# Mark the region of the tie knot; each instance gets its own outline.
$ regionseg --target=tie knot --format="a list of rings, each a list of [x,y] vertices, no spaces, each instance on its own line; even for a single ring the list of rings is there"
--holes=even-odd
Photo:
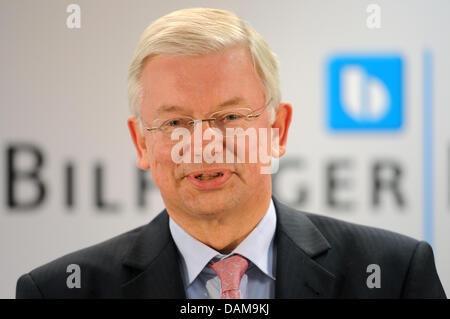
[[[239,290],[240,282],[247,269],[248,265],[247,259],[239,255],[235,255],[216,262],[211,261],[208,266],[216,272],[218,276],[221,281],[222,291],[222,298],[240,298]]]

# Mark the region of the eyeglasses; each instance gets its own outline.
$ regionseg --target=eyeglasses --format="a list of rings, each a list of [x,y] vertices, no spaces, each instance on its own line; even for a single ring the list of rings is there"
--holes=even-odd
[[[225,110],[212,113],[208,118],[196,120],[194,118],[187,116],[180,116],[164,119],[155,119],[152,123],[152,127],[144,127],[148,131],[159,131],[169,138],[176,129],[183,128],[187,129],[192,133],[197,123],[208,122],[211,128],[217,128],[222,132],[223,136],[227,136],[230,128],[233,133],[235,128],[245,130],[250,127],[251,120],[260,117],[270,103],[271,100],[264,106],[260,112],[254,113],[255,111],[249,108],[232,108]]]

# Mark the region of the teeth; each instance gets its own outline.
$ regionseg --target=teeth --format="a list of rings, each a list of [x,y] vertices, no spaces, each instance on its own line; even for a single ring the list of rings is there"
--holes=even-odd
[[[202,180],[210,180],[223,175],[222,173],[216,173],[212,174],[201,174],[196,176],[197,179]]]

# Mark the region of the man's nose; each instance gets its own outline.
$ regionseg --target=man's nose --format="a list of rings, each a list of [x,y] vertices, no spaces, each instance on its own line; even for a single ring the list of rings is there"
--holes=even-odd
[[[214,125],[213,122],[215,121],[212,119],[203,119],[201,120],[194,120],[193,127],[193,133],[194,137],[197,136],[201,136],[203,137],[205,131],[209,129],[217,130]]]
[[[200,145],[201,142],[202,147],[203,147],[215,140],[218,135],[222,135],[222,133],[218,128],[214,126],[214,120],[210,119],[204,119],[202,120],[194,120],[193,127],[193,143],[194,141],[198,144],[193,144],[196,145]],[[208,130],[212,130],[216,133],[209,132],[212,134],[206,134],[204,133]],[[206,137],[205,139],[203,138]]]
[[[207,129],[208,128],[212,128],[214,127],[213,122],[216,120],[211,118],[212,119],[205,119],[193,120],[193,128],[194,130],[198,128],[196,127],[200,127],[203,131],[203,128]]]

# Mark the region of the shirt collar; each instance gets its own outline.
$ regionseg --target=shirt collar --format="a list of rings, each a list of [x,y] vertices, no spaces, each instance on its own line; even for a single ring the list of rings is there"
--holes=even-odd
[[[273,256],[273,239],[276,227],[276,213],[272,198],[269,207],[265,215],[249,235],[228,255],[224,255],[194,238],[182,228],[171,218],[169,218],[169,228],[174,241],[182,256],[182,266],[187,276],[187,284],[190,285],[200,273],[210,260],[215,257],[222,259],[230,255],[239,254],[247,258],[261,270],[265,274],[275,280],[272,260]]]

